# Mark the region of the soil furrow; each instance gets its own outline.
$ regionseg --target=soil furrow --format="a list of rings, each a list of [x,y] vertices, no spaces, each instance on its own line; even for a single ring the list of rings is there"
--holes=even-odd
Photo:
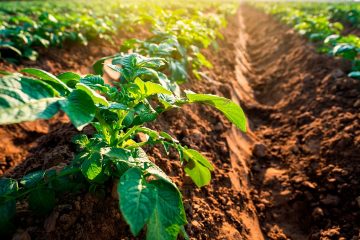
[[[237,57],[241,59],[238,74],[239,83],[248,82],[254,97],[246,100],[245,105],[253,132],[258,141],[253,147],[251,159],[252,164],[251,171],[253,188],[252,198],[256,205],[264,236],[269,239],[341,239],[358,239],[360,227],[360,193],[359,182],[360,116],[358,110],[360,91],[360,82],[349,78],[345,75],[348,63],[322,55],[318,55],[313,47],[291,29],[265,14],[248,6],[243,6],[242,11],[244,26],[241,33],[246,50]],[[263,111],[265,106],[268,111]]]

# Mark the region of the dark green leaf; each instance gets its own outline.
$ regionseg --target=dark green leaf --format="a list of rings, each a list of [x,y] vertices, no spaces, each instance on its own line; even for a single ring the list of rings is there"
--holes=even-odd
[[[151,217],[147,225],[147,232],[146,239],[150,240],[154,239],[161,240],[175,240],[180,230],[181,226],[187,223],[184,209],[182,203],[181,196],[179,192],[175,186],[166,181],[162,180],[156,180],[149,182],[155,187],[157,195],[155,208]]]
[[[59,109],[58,101],[64,98],[57,97],[59,93],[53,89],[50,85],[39,80],[24,77],[17,75],[9,75],[0,78],[0,124],[5,124],[16,123],[24,121],[30,121],[38,119],[50,119]]]
[[[3,237],[9,237],[9,239],[12,233],[12,232],[15,228],[12,222],[12,218],[13,218],[16,212],[16,201],[13,199],[11,199],[6,201],[0,202],[0,235]]]
[[[55,194],[53,190],[46,188],[39,188],[32,191],[29,196],[29,206],[32,211],[37,214],[44,215],[45,215],[52,211],[52,210],[55,205]]]
[[[153,212],[155,205],[156,198],[155,197],[156,192],[154,186],[146,183],[145,178],[144,180],[140,169],[136,168],[131,168],[123,174],[119,182],[118,187],[119,201],[120,205],[120,209],[126,221],[130,226],[131,232],[136,236],[144,226],[151,216]]]
[[[81,130],[94,119],[95,115],[95,106],[93,101],[87,93],[82,90],[74,90],[67,99],[60,102],[61,108],[69,117],[71,121],[78,130]]]
[[[23,177],[20,181],[21,184],[23,185],[27,188],[33,187],[34,186],[38,183],[44,178],[45,172],[45,171],[40,170],[28,174]]]
[[[56,77],[65,83],[68,86],[73,88],[80,80],[81,79],[80,75],[77,74],[72,72],[67,72],[60,74]]]
[[[52,74],[42,70],[33,68],[24,68],[26,69],[22,69],[21,72],[30,74],[42,80],[44,80],[53,83],[62,87],[65,92],[70,93],[71,89],[63,82],[58,78]]]
[[[18,184],[16,180],[15,179],[7,178],[1,178],[0,181],[0,197],[3,197],[17,191],[18,189]]]

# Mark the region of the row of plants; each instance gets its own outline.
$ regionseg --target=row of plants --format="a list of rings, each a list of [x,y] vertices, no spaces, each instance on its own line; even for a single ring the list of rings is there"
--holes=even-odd
[[[110,40],[112,35],[116,33],[120,27],[130,25],[130,19],[126,19],[115,12],[113,14],[94,11],[94,6],[82,5],[77,2],[66,2],[66,4],[62,2],[8,2],[1,5],[0,10],[0,58],[4,58],[8,61],[15,62],[21,58],[29,59],[34,61],[39,57],[35,47],[60,47],[66,42],[76,42],[84,45],[88,45],[88,41],[96,38]],[[131,12],[127,9],[122,9],[118,7],[115,11],[119,13],[126,11]]]
[[[192,73],[196,78],[201,79],[201,72],[199,71],[201,67],[211,68],[213,66],[199,50],[207,48],[211,45],[215,50],[218,48],[215,40],[223,37],[220,32],[221,28],[226,26],[226,17],[232,13],[229,8],[221,13],[213,12],[206,13],[199,11],[195,11],[187,9],[176,10],[176,13],[172,10],[166,10],[160,8],[154,13],[157,17],[151,17],[152,35],[146,39],[129,39],[125,41],[120,48],[120,52],[118,55],[122,53],[131,52],[153,57],[163,57],[168,63],[166,71],[169,75],[171,80],[176,83],[185,83],[189,77],[189,73]],[[101,75],[102,71],[97,71],[97,66],[101,66],[104,61],[115,56],[102,58],[95,67],[95,71]],[[177,86],[173,85],[173,91]]]
[[[176,239],[179,234],[188,239],[184,226],[187,222],[180,191],[167,175],[147,157],[144,147],[157,145],[163,147],[167,154],[171,147],[177,151],[185,173],[192,179],[196,186],[201,187],[209,184],[214,167],[200,152],[183,145],[167,132],[153,130],[150,123],[155,121],[161,113],[187,104],[198,103],[215,107],[242,131],[246,131],[246,119],[242,108],[229,99],[209,94],[200,94],[187,90],[181,91],[178,84],[187,80],[191,72],[200,77],[199,66],[211,66],[199,50],[211,45],[219,34],[218,30],[211,30],[211,26],[224,26],[224,18],[217,19],[215,13],[199,13],[198,11],[182,10],[175,14],[171,10],[161,9],[152,27],[153,36],[145,40],[132,39],[125,42],[119,54],[101,59],[93,65],[95,75],[81,76],[72,72],[66,72],[56,76],[39,69],[28,68],[14,74],[3,72],[0,78],[0,124],[10,124],[39,119],[49,119],[60,111],[65,112],[74,126],[80,131],[89,124],[96,130],[92,136],[81,134],[74,137],[73,141],[79,148],[72,162],[65,167],[37,171],[27,174],[20,179],[0,178],[0,227],[2,233],[11,230],[13,226],[12,221],[16,213],[16,201],[27,201],[30,209],[39,214],[48,214],[56,203],[56,196],[67,192],[74,193],[85,188],[92,192],[100,191],[108,184],[116,183],[119,200],[119,208],[133,235],[137,236],[146,225],[146,239]],[[120,73],[120,78],[108,84],[103,80],[104,67]],[[229,13],[228,9],[220,9],[224,13]]]
[[[121,30],[125,32],[128,31],[134,31],[133,26],[146,23],[155,23],[157,18],[156,9],[167,10],[169,14],[178,14],[177,9],[180,3],[174,2],[165,5],[158,1],[146,1],[138,0],[132,3],[124,3],[120,0],[115,1],[105,5],[100,1],[94,1],[88,2],[84,1],[38,2],[7,2],[0,5],[0,57],[11,62],[16,62],[21,58],[29,59],[35,61],[38,56],[37,47],[60,47],[68,42],[76,42],[85,45],[90,41],[96,39],[102,39],[106,40],[111,44],[112,36]],[[227,8],[220,7],[220,2],[214,2],[210,7],[203,3],[198,3],[191,1],[182,9],[187,9],[193,12],[199,11],[206,8],[213,7],[218,10],[219,14]]]
[[[360,28],[360,7],[358,3],[348,3],[346,4],[335,4],[328,7],[328,11],[330,15],[331,19],[347,24],[354,27]]]
[[[333,56],[337,56],[349,60],[352,64],[352,68],[348,75],[351,77],[360,79],[360,38],[357,36],[352,34],[344,36],[341,33],[344,28],[343,24],[339,22],[335,22],[331,19],[332,15],[328,15],[327,4],[304,5],[307,7],[301,7],[301,5],[283,3],[263,4],[259,3],[255,5],[269,13],[276,16],[285,23],[291,26],[302,35],[306,36],[311,41],[315,43],[319,52],[327,53]],[[319,10],[319,6],[322,6],[323,8]],[[314,9],[310,10],[312,5]]]
[[[355,27],[360,27],[360,4],[353,2],[304,2],[300,3],[287,3],[286,6],[293,5],[290,7],[295,7],[300,10],[311,13],[313,15],[320,15],[327,16],[333,21],[337,21],[350,26]]]

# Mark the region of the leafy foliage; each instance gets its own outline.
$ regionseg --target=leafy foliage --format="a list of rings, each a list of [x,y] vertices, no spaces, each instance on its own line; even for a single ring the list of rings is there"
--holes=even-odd
[[[352,71],[347,75],[350,77],[358,78],[357,72],[360,72],[360,38],[355,35],[350,35],[344,36],[340,34],[344,28],[341,22],[345,23],[349,22],[356,25],[358,20],[360,10],[355,8],[357,7],[354,3],[347,6],[339,4],[333,4],[329,5],[328,3],[296,4],[286,3],[262,4],[260,3],[256,5],[262,8],[267,12],[277,16],[286,23],[293,26],[300,34],[304,35],[317,44],[319,51],[343,58],[352,62]],[[333,20],[341,21],[340,23]]]
[[[0,83],[0,124],[9,124],[50,118],[60,111],[65,112],[74,126],[79,130],[89,125],[95,128],[96,133],[91,136],[80,134],[74,137],[73,141],[78,147],[78,151],[73,160],[67,167],[32,172],[19,179],[0,178],[0,232],[10,228],[16,209],[16,201],[28,201],[30,209],[41,215],[47,215],[56,203],[56,196],[65,192],[74,192],[87,186],[93,192],[110,181],[118,180],[117,191],[119,198],[119,208],[135,237],[146,227],[146,239],[177,239],[179,232],[187,239],[183,225],[187,223],[180,191],[167,175],[147,157],[144,146],[162,145],[167,153],[171,147],[178,152],[184,171],[199,188],[209,184],[214,166],[200,152],[182,145],[168,133],[147,128],[145,124],[155,121],[160,114],[173,108],[178,108],[185,104],[198,103],[215,107],[242,131],[246,131],[246,118],[241,108],[228,99],[208,94],[199,94],[189,91],[181,92],[178,84],[187,80],[191,74],[199,78],[201,67],[211,67],[211,63],[201,53],[201,49],[211,46],[216,47],[215,39],[222,37],[218,30],[226,24],[225,17],[234,13],[234,5],[221,2],[210,3],[200,0],[185,9],[177,10],[175,3],[167,7],[156,7],[149,11],[152,2],[120,6],[115,2],[106,6],[99,1],[103,13],[99,10],[94,11],[96,5],[87,7],[81,12],[76,13],[65,4],[61,8],[61,12],[70,12],[63,15],[58,13],[58,8],[50,9],[56,3],[45,3],[46,8],[36,5],[31,10],[32,14],[30,18],[26,9],[8,4],[14,8],[0,7],[0,11],[10,12],[14,16],[9,18],[0,15],[0,53],[3,48],[30,59],[36,59],[35,46],[59,46],[66,40],[79,41],[84,44],[95,36],[106,39],[120,27],[126,25],[129,30],[132,24],[150,23],[152,36],[145,40],[130,39],[123,44],[119,54],[100,59],[93,66],[96,75],[81,76],[72,72],[66,72],[56,76],[43,70],[30,68],[15,74],[1,72]],[[103,78],[104,66],[119,73],[119,78],[109,84]],[[213,8],[217,9],[205,15],[200,9]],[[117,14],[113,12],[126,12],[126,17]],[[140,134],[147,137],[139,138]]]
[[[34,61],[38,58],[37,48],[61,47],[69,43],[78,43],[86,46],[89,41],[96,39],[106,40],[109,44],[113,44],[112,37],[120,30],[127,32],[136,31],[136,25],[147,24],[155,27],[166,24],[169,16],[174,16],[165,32],[169,33],[171,27],[181,27],[184,34],[187,28],[191,31],[186,33],[185,39],[193,38],[192,42],[202,42],[208,44],[209,38],[214,39],[213,35],[217,32],[220,21],[224,22],[223,18],[234,11],[234,4],[217,1],[208,2],[204,1],[190,1],[185,5],[176,1],[164,2],[156,0],[150,1],[139,0],[128,2],[117,0],[103,4],[101,0],[83,1],[73,1],[66,0],[62,1],[32,2],[25,1],[21,2],[3,2],[0,7],[0,58],[16,63],[20,57]],[[212,7],[219,10],[211,16],[201,16],[199,11]],[[181,24],[176,26],[176,20]],[[179,8],[186,9],[178,12]],[[198,21],[197,25],[191,21]]]
[[[149,160],[142,147],[146,145],[161,144],[167,148],[172,147],[178,151],[186,172],[199,188],[210,182],[213,165],[199,152],[182,145],[175,139],[165,132],[160,132],[144,127],[145,123],[154,121],[162,112],[191,103],[202,103],[215,107],[240,129],[246,131],[246,120],[241,108],[229,100],[218,96],[188,92],[183,96],[174,93],[173,84],[161,70],[167,62],[162,58],[148,57],[136,54],[114,56],[110,67],[121,74],[119,81],[114,82],[114,86],[105,83],[100,75],[91,75],[81,77],[74,73],[64,73],[58,76],[36,69],[25,69],[21,72],[34,76],[30,77],[19,74],[7,75],[0,78],[2,84],[0,98],[0,113],[1,125],[37,119],[48,119],[60,110],[64,111],[69,117],[74,126],[80,130],[91,123],[97,131],[93,136],[80,135],[73,139],[80,151],[70,165],[59,171],[37,171],[24,176],[20,181],[4,178],[0,180],[0,207],[4,208],[3,225],[10,223],[14,213],[14,202],[27,195],[30,208],[41,214],[47,214],[56,202],[56,193],[69,190],[58,187],[62,184],[76,188],[75,184],[80,187],[86,181],[93,187],[103,184],[114,178],[118,178],[119,208],[135,236],[147,225],[147,239],[175,239],[186,222],[185,214],[180,193],[176,186],[162,170]],[[135,138],[139,133],[147,135],[146,140]]]

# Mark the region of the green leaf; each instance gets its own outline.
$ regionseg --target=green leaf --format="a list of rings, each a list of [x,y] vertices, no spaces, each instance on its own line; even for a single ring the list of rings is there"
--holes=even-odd
[[[49,119],[56,113],[57,113],[60,107],[58,103],[62,98],[58,97],[58,92],[54,90],[51,86],[46,83],[39,80],[28,78],[18,75],[8,75],[0,78],[0,124],[5,124],[18,123],[24,121],[30,121],[38,119]]]
[[[137,168],[131,168],[123,174],[119,182],[118,187],[119,201],[120,209],[126,221],[130,226],[131,232],[136,236],[144,226],[151,216],[155,207],[155,188],[153,185],[147,184],[145,180],[142,175],[141,170]]]
[[[152,82],[145,82],[146,94],[148,96],[155,94],[163,94],[172,95],[172,92],[166,89],[160,85]]]
[[[213,68],[213,64],[212,66],[211,62],[208,61],[204,55],[199,52],[195,54],[195,56],[201,65],[206,67],[207,68]]]
[[[82,83],[86,85],[91,87],[92,86],[99,85],[103,86],[105,83],[104,84],[104,80],[101,76],[97,75],[89,75],[85,76],[86,77],[80,79],[80,83]]]
[[[81,170],[84,175],[87,179],[92,180],[96,178],[102,171],[102,157],[100,153],[96,152],[89,154],[84,161],[81,166]]]
[[[129,168],[136,167],[136,163],[133,158],[131,154],[131,151],[121,148],[110,147],[106,147],[101,149],[101,154],[109,158],[115,168],[111,167],[109,176],[110,175],[117,176],[117,177],[121,177]]]
[[[211,174],[209,169],[195,160],[191,159],[190,159],[187,164],[186,164],[184,169],[185,171],[191,178],[198,187],[201,187],[206,185],[210,183],[211,179]]]
[[[136,78],[134,82],[140,89],[141,92],[145,97],[150,96],[156,94],[163,94],[172,95],[172,92],[166,89],[162,86],[160,85],[149,81],[147,82],[142,81],[140,78]]]
[[[96,109],[93,101],[91,97],[87,93],[82,90],[78,89],[73,91],[68,98],[60,102],[61,108],[69,117],[71,121],[78,130],[81,130],[94,119],[95,115],[95,111]]]
[[[3,197],[17,191],[18,189],[18,184],[16,180],[15,179],[7,178],[1,178],[0,181],[0,197]]]
[[[139,103],[139,104],[135,106],[135,110],[138,116],[135,118],[133,124],[139,125],[145,122],[150,122],[154,121],[157,117],[158,115],[156,111],[149,105],[147,105],[143,103]]]
[[[189,102],[193,103],[198,102],[213,106],[223,113],[225,116],[241,130],[246,133],[246,117],[241,107],[236,104],[230,100],[229,99],[213,95],[207,94],[197,94],[186,91],[186,96],[189,100]]]
[[[8,237],[12,236],[11,235],[11,231],[15,228],[14,227],[11,221],[14,216],[16,212],[16,202],[14,199],[12,199],[2,202],[0,202],[0,234],[3,236],[9,235]]]
[[[134,163],[136,163],[138,167],[150,174],[157,177],[159,179],[166,181],[176,187],[174,183],[171,180],[159,167],[149,160],[149,159],[146,153],[143,149],[139,148],[137,148],[133,153]]]
[[[21,72],[26,73],[27,73],[40,79],[43,80],[53,83],[54,83],[57,85],[61,86],[66,93],[70,93],[71,91],[71,89],[63,82],[58,78],[52,74],[42,70],[33,68],[24,68],[26,69],[22,69]]]
[[[160,134],[160,136],[172,142],[178,143],[179,141],[171,136],[171,135],[165,132],[161,131]]]
[[[57,78],[64,82],[67,86],[72,87],[73,87],[80,81],[81,77],[81,76],[75,73],[71,72],[66,72],[58,75]]]
[[[133,161],[133,157],[131,156],[131,152],[128,150],[122,148],[109,147],[105,148],[102,148],[100,153],[106,156],[111,158],[115,158],[118,160],[129,161]]]
[[[76,83],[76,89],[78,89],[82,90],[88,94],[92,99],[95,104],[101,104],[107,107],[110,105],[108,101],[107,101],[105,97],[99,94],[90,88],[86,85],[82,83],[78,83],[77,85]]]
[[[138,132],[140,132],[144,133],[153,139],[158,139],[159,137],[159,133],[151,129],[144,127],[142,127],[138,129]]]
[[[77,134],[79,135],[75,135],[72,139],[72,142],[78,145],[82,148],[85,148],[90,142],[87,136],[88,135],[82,134]]]
[[[198,162],[209,169],[211,171],[215,170],[214,169],[214,168],[208,160],[208,159],[203,156],[202,154],[197,151],[193,149],[185,149],[183,148],[184,155],[190,159],[191,159]]]
[[[345,43],[343,43],[336,45],[333,49],[333,51],[332,51],[335,56],[339,55],[346,59],[351,60],[351,61],[355,59],[358,54],[358,50],[357,49],[354,45]]]
[[[180,230],[181,226],[187,223],[183,206],[180,193],[176,187],[168,182],[164,180],[154,180],[149,183],[155,187],[157,195],[155,208],[151,217],[147,225],[147,230],[146,239],[149,240],[155,239],[158,240],[176,240]]]
[[[110,57],[105,57],[100,59],[93,64],[93,69],[95,73],[95,74],[103,76],[101,75],[103,75],[103,71],[104,63],[107,59],[110,59],[116,56],[108,56]]]
[[[0,124],[6,124],[19,123],[25,121],[32,121],[38,119],[49,119],[57,113],[59,109],[58,103],[59,99],[57,98],[47,98],[34,101],[30,101],[26,103],[16,106],[12,108],[0,108]]]
[[[30,173],[26,175],[20,180],[20,184],[21,184],[28,188],[31,187],[35,186],[38,183],[44,178],[45,172],[45,171],[40,170],[38,171],[37,171]]]
[[[360,79],[360,71],[352,71],[354,72],[350,72],[348,75],[349,77],[357,79]]]
[[[53,190],[46,188],[39,188],[32,191],[29,196],[29,206],[32,211],[37,214],[44,215],[45,215],[52,211],[52,210],[55,205],[56,200],[55,198],[55,194]]]

